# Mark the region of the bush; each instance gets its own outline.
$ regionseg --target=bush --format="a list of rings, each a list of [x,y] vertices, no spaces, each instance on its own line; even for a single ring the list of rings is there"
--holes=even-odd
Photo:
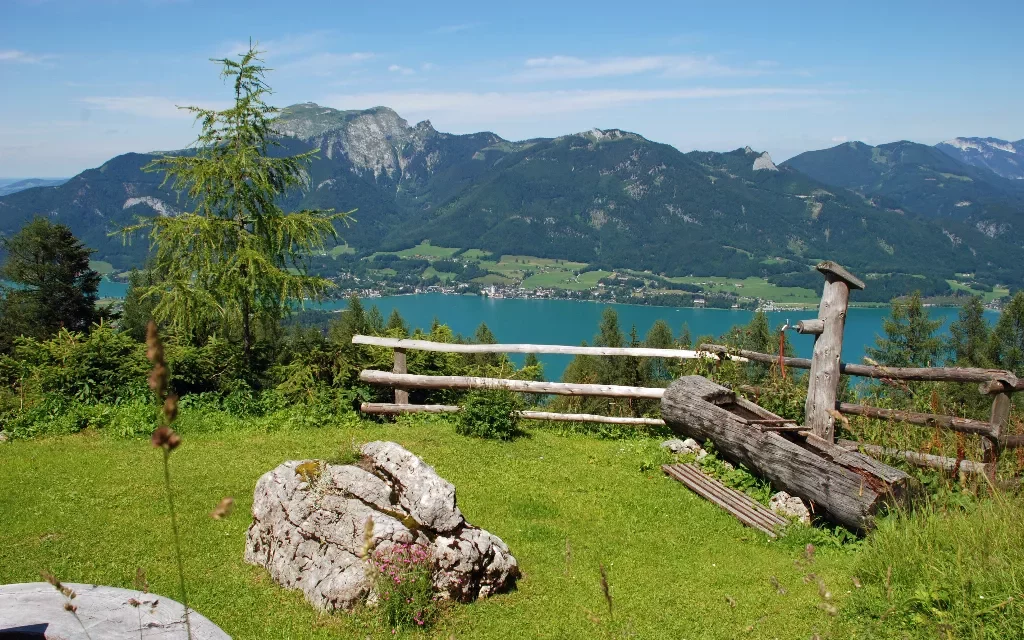
[[[375,589],[377,596],[377,605],[383,622],[394,630],[405,628],[425,628],[430,624],[436,612],[436,602],[434,597],[432,580],[433,566],[430,553],[420,544],[398,544],[385,549],[376,549],[371,556],[371,565],[375,573]]]
[[[1019,525],[1024,519],[1024,500],[1020,496],[1003,495],[969,504],[964,508],[942,508],[933,504],[919,509],[912,515],[902,514],[881,520],[877,530],[866,539],[854,573],[864,586],[855,590],[846,613],[859,626],[867,626],[873,634],[866,637],[899,638],[1024,639],[1024,552],[1024,529]]]
[[[456,415],[456,432],[460,434],[491,439],[509,440],[520,433],[518,412],[522,406],[522,402],[516,394],[503,390],[490,390],[471,393],[467,395],[462,411]]]

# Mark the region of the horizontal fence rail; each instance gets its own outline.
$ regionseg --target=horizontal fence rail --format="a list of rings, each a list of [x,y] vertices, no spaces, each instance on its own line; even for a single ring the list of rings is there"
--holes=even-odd
[[[607,416],[591,414],[572,414],[524,410],[516,412],[520,418],[532,420],[571,422],[587,422],[626,425],[664,426],[666,422],[657,418]],[[363,403],[360,408],[363,413],[392,415],[406,413],[454,413],[462,411],[462,407],[455,405],[424,405],[380,403]]]
[[[995,381],[1015,390],[1024,388],[1024,381],[1019,380],[1012,372],[992,369],[947,367],[917,368],[892,367],[841,363],[840,372],[847,375],[879,379],[888,379],[910,381],[930,381],[972,383],[987,383]],[[700,350],[721,355],[733,354],[751,361],[772,364],[779,363],[779,356],[775,355],[740,349],[735,349],[722,345],[704,343],[699,346]],[[788,367],[804,369],[811,369],[811,359],[791,357],[783,357],[783,364]]]
[[[362,370],[359,380],[373,384],[400,387],[406,389],[502,389],[516,392],[549,395],[587,396],[660,399],[664,395],[665,389],[614,385],[543,382],[467,376],[432,376],[396,373],[371,370]]]
[[[473,354],[490,353],[517,353],[612,356],[655,357],[674,359],[702,359],[719,360],[719,355],[706,351],[680,349],[595,347],[534,344],[467,344],[434,342],[425,340],[401,339],[358,335],[352,337],[352,344],[386,347],[394,349]],[[726,354],[731,360],[744,361],[741,356]]]

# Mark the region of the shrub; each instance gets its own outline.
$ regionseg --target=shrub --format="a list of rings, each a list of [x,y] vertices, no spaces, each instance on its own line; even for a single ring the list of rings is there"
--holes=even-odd
[[[456,415],[456,432],[460,434],[491,439],[509,440],[520,433],[518,412],[521,408],[522,402],[516,394],[503,390],[490,390],[471,393],[467,396],[462,411]]]
[[[913,515],[901,514],[881,520],[877,530],[867,538],[855,569],[863,588],[855,589],[847,610],[849,617],[872,632],[868,637],[889,638],[959,638],[963,639],[1024,638],[1024,552],[1024,529],[1019,525],[1024,518],[1024,498],[1004,494],[959,508],[942,508],[934,504],[920,508]]]
[[[430,624],[436,612],[437,607],[432,584],[433,564],[429,551],[420,544],[398,544],[387,548],[375,550],[371,557],[371,565],[375,573],[375,587],[378,610],[383,621],[394,630],[405,628],[425,628]]]

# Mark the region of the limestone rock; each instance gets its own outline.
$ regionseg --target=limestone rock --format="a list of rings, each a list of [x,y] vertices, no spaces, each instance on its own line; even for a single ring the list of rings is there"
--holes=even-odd
[[[679,455],[692,454],[695,456],[696,460],[700,460],[707,456],[707,453],[695,439],[687,438],[686,440],[676,439],[671,439],[661,443],[661,447],[668,449],[671,453]]]
[[[456,503],[455,488],[415,455],[393,442],[370,442],[362,448],[365,465],[331,465],[316,461],[288,461],[267,473],[257,482],[245,553],[246,562],[266,567],[272,578],[284,587],[302,590],[309,602],[321,609],[349,609],[361,600],[375,601],[372,573],[364,556],[367,546],[366,533],[370,530],[369,549],[385,551],[397,544],[423,545],[435,562],[434,585],[440,596],[466,602],[511,587],[519,575],[518,564],[501,538],[467,523]]]
[[[47,582],[0,585],[0,637],[35,638],[70,640],[100,639],[111,640],[137,640],[141,637],[164,640],[185,640],[184,606],[166,597],[125,589],[93,585],[64,583],[76,593],[72,603],[78,609],[73,613],[65,610],[66,598]],[[229,636],[202,615],[190,610],[189,619],[193,640],[231,640]]]
[[[765,152],[756,158],[753,164],[753,171],[764,170],[777,171],[779,170],[772,160],[768,152]]]
[[[805,524],[810,524],[810,512],[805,504],[799,497],[792,496],[783,490],[771,496],[769,503],[769,507],[775,512],[786,517],[795,519]]]

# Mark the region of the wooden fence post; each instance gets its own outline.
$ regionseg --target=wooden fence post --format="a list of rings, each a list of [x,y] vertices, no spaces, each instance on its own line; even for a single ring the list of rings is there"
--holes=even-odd
[[[825,261],[816,266],[826,280],[820,304],[818,322],[803,323],[803,332],[798,324],[798,331],[815,335],[809,378],[809,385],[805,408],[805,425],[817,436],[829,442],[834,441],[834,425],[830,410],[835,410],[835,406],[839,381],[843,336],[850,289],[864,289],[864,283],[835,262]]]
[[[992,482],[995,483],[998,462],[1001,448],[1000,440],[1004,428],[1008,422],[1012,399],[1012,393],[1004,385],[1002,391],[994,394],[990,416],[991,434],[983,438],[982,442],[983,452],[983,461],[986,465],[986,472]]]
[[[400,374],[407,374],[406,350],[403,348],[394,348],[394,363],[393,372]],[[394,402],[397,404],[409,404],[409,395],[407,390],[396,388],[394,390]]]

